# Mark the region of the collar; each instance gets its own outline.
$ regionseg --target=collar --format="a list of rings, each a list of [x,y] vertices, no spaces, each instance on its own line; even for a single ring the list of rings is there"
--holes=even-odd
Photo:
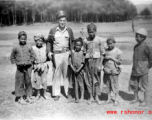
[[[90,37],[88,37],[88,41],[92,41],[92,42],[97,38],[96,34],[93,40],[90,39]]]
[[[145,43],[145,40],[144,40],[139,43],[137,43],[135,47],[139,46]]]
[[[67,30],[67,29],[66,25],[64,29],[63,32],[61,29],[60,31],[59,25],[56,29],[56,31],[59,31],[63,33]]]

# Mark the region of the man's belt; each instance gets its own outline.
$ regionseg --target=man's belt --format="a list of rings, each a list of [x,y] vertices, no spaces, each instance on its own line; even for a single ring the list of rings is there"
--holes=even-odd
[[[53,52],[54,54],[58,54],[65,53],[69,51],[69,48],[64,48],[61,50],[54,50]]]

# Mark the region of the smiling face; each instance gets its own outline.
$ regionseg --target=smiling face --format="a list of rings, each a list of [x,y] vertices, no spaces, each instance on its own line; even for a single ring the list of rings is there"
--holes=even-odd
[[[36,45],[39,49],[40,48],[43,46],[43,40],[39,38],[35,38],[34,41],[35,39]]]
[[[66,17],[61,17],[60,19],[59,17],[58,24],[59,22],[59,27],[62,29],[64,29],[66,25],[67,22]]]
[[[80,51],[82,46],[82,43],[79,41],[78,40],[75,44],[75,49],[76,51]]]
[[[141,43],[144,39],[145,40],[146,37],[140,34],[136,33],[135,36],[135,40],[136,38],[137,43]]]
[[[25,35],[21,35],[19,39],[19,41],[20,45],[25,45],[27,40]]]

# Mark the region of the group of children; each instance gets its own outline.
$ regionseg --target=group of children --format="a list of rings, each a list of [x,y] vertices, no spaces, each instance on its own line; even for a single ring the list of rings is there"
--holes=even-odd
[[[107,104],[112,103],[111,96],[111,92],[112,90],[115,96],[114,103],[115,106],[119,105],[118,99],[119,89],[118,78],[121,71],[120,67],[122,60],[122,54],[121,50],[114,46],[116,42],[115,39],[112,35],[108,37],[106,42],[107,44],[107,48],[104,47],[102,39],[96,35],[97,28],[95,24],[92,23],[87,26],[88,37],[84,39],[79,38],[74,41],[74,49],[70,51],[69,60],[69,65],[72,70],[72,76],[71,78],[74,84],[75,96],[75,102],[78,103],[84,100],[84,83],[86,86],[91,99],[88,100],[88,104],[95,102],[100,105],[101,103],[99,97],[101,94],[100,85],[101,87],[101,71],[103,65],[103,73],[104,71],[103,79],[103,83],[107,86],[108,100],[104,103]],[[47,87],[47,75],[49,68],[47,62],[47,58],[46,47],[44,37],[40,34],[35,35],[34,38],[36,44],[30,48],[26,43],[27,35],[24,31],[18,33],[19,44],[13,48],[11,55],[11,62],[16,64],[17,68],[16,72],[15,91],[15,95],[18,102],[22,104],[26,104],[27,102],[31,103],[34,101],[31,99],[32,93],[31,72],[33,68],[34,74],[34,81],[36,84],[37,94],[36,98],[38,99],[41,97],[40,92],[41,86],[43,89],[43,98],[47,99],[46,93]],[[135,100],[131,101],[131,104],[139,102],[138,95],[139,90],[142,90],[144,93],[144,101],[139,106],[146,106],[147,100],[146,101],[147,96],[148,76],[148,71],[152,65],[152,47],[145,42],[147,36],[147,32],[144,28],[137,30],[135,40],[136,38],[137,44],[134,48],[133,65],[131,76],[129,83],[129,88],[134,91]],[[81,92],[81,97],[79,100],[79,87]]]

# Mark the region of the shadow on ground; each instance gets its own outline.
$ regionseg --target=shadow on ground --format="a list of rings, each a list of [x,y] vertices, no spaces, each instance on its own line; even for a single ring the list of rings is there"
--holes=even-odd
[[[132,101],[134,99],[134,95],[133,94],[129,94],[123,91],[119,91],[119,95],[123,100]]]

